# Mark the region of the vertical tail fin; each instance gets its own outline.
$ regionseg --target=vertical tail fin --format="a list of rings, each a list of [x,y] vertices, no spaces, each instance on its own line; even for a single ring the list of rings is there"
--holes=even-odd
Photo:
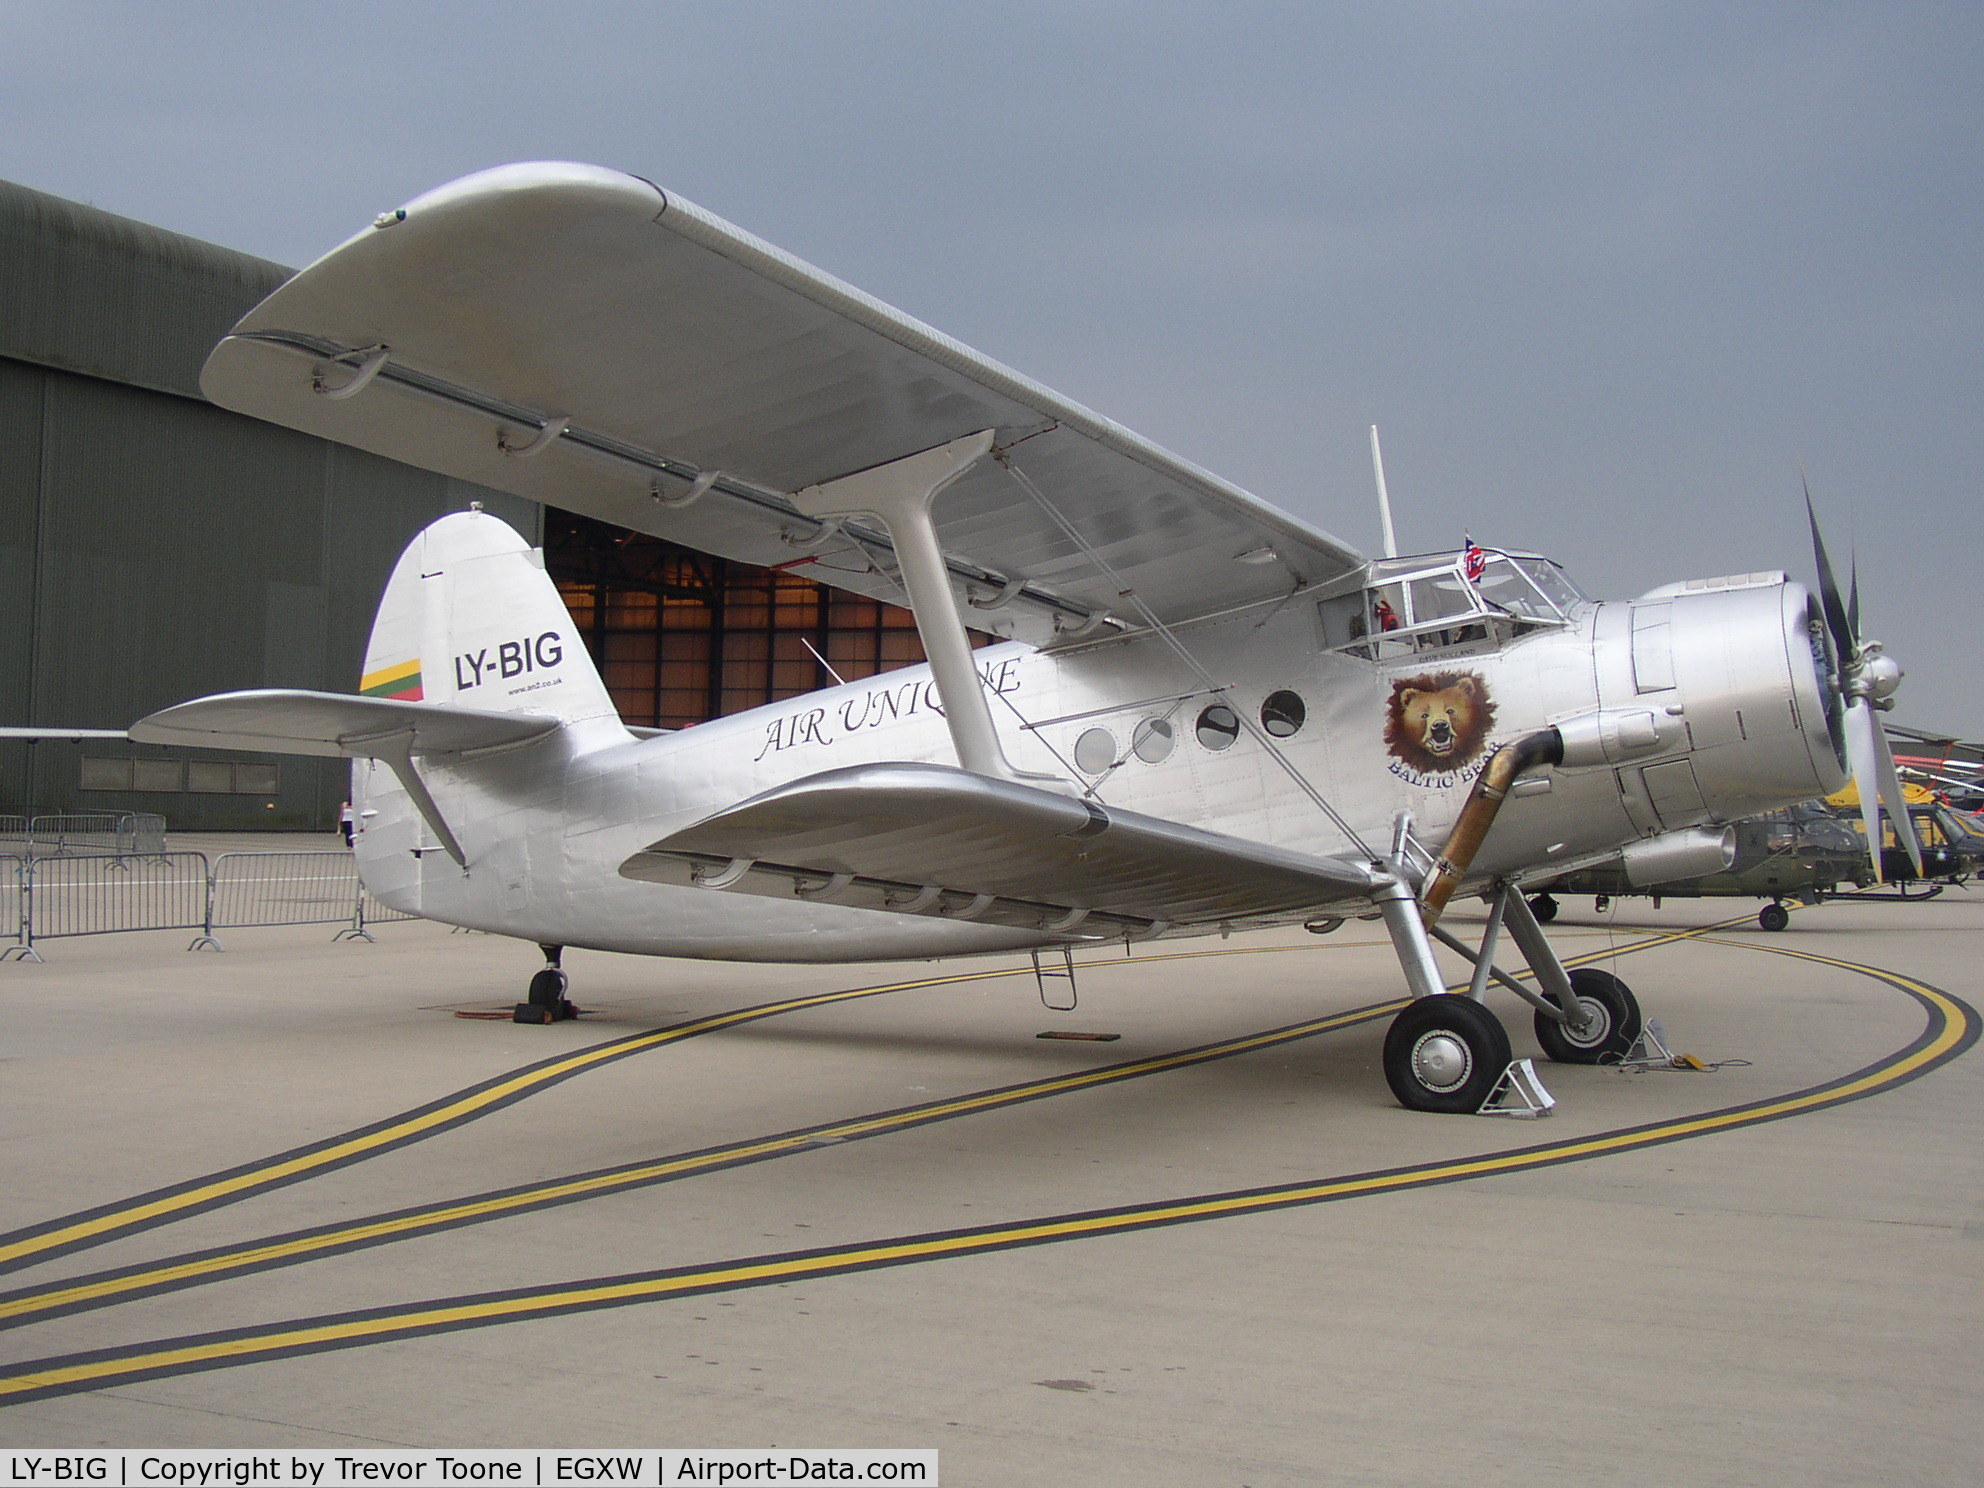
[[[613,703],[536,551],[510,526],[488,513],[473,511],[446,516],[420,532],[402,555],[388,583],[370,636],[359,689],[363,695],[500,711],[537,712],[569,722],[618,717]]]

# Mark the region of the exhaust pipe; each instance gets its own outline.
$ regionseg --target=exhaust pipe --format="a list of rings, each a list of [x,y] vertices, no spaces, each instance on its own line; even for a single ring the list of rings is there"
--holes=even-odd
[[[1562,763],[1565,743],[1557,728],[1548,728],[1524,736],[1500,748],[1479,775],[1451,831],[1446,844],[1428,874],[1421,895],[1421,915],[1427,928],[1433,927],[1460,884],[1496,818],[1511,788],[1522,774],[1538,765]]]

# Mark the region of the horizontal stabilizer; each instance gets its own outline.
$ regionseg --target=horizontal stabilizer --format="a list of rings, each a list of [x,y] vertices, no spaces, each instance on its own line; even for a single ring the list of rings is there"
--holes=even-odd
[[[524,743],[551,733],[560,726],[558,719],[528,714],[473,711],[450,706],[300,690],[270,689],[227,693],[189,701],[149,715],[131,726],[129,736],[134,742],[334,757],[420,757],[471,752]]]
[[[1039,929],[1072,938],[1160,933],[1168,926],[1300,918],[1329,905],[1362,898],[1376,886],[1371,866],[1362,860],[1311,856],[934,764],[886,763],[833,770],[776,788],[650,846],[621,865],[624,877]]]

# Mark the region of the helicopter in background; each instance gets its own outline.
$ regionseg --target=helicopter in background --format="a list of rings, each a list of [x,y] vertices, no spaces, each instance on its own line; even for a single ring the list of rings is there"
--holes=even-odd
[[[1958,813],[1974,813],[1984,808],[1984,745],[1950,735],[1890,723],[1885,726],[1899,774],[1904,782],[1926,785],[1939,792]]]
[[[1883,813],[1879,880],[1896,886],[1894,898],[1928,898],[1941,891],[1942,887],[1965,882],[1970,877],[1984,875],[1984,832],[1972,825],[1942,797],[1924,785],[1904,781],[1902,790],[1906,808],[1921,854],[1920,871],[1898,841],[1890,814]],[[1864,889],[1877,880],[1865,871],[1869,856],[1858,791],[1851,783],[1824,801],[1855,836],[1863,868],[1860,886]],[[1910,893],[1909,885],[1930,885],[1928,893]]]
[[[1553,921],[1560,910],[1557,895],[1593,895],[1596,909],[1603,911],[1615,897],[1649,896],[1657,909],[1665,898],[1755,897],[1767,900],[1757,918],[1763,930],[1778,931],[1788,926],[1787,900],[1816,905],[1845,886],[1854,890],[1871,872],[1863,837],[1824,802],[1813,800],[1755,816],[1733,824],[1734,855],[1728,867],[1716,873],[1650,883],[1625,860],[1580,870],[1543,883],[1529,901],[1539,921]]]
[[[1909,782],[1902,789],[1922,860],[1920,873],[1897,840],[1890,814],[1883,814],[1880,876],[1875,877],[1857,791],[1850,785],[1837,794],[1758,815],[1734,824],[1734,857],[1729,867],[1715,873],[1665,881],[1649,881],[1624,861],[1583,869],[1534,886],[1530,906],[1541,922],[1554,920],[1560,908],[1557,895],[1591,894],[1600,912],[1615,898],[1649,896],[1656,908],[1667,898],[1753,897],[1767,900],[1757,915],[1761,928],[1774,932],[1787,928],[1789,900],[1814,905],[1845,891],[1867,898],[1923,900],[1984,873],[1984,825],[1976,825],[1927,788]],[[1896,886],[1892,895],[1863,892],[1881,882]]]

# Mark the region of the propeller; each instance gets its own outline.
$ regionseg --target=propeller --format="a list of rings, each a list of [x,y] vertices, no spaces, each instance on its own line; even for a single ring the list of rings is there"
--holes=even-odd
[[[1889,709],[1904,672],[1878,641],[1860,639],[1857,554],[1853,564],[1850,599],[1844,603],[1818,526],[1807,480],[1804,493],[1820,586],[1821,606],[1837,663],[1837,677],[1844,704],[1844,729],[1850,772],[1858,794],[1876,881],[1884,881],[1881,860],[1880,813],[1884,805],[1918,877],[1923,874],[1923,861],[1884,729],[1875,715]]]

